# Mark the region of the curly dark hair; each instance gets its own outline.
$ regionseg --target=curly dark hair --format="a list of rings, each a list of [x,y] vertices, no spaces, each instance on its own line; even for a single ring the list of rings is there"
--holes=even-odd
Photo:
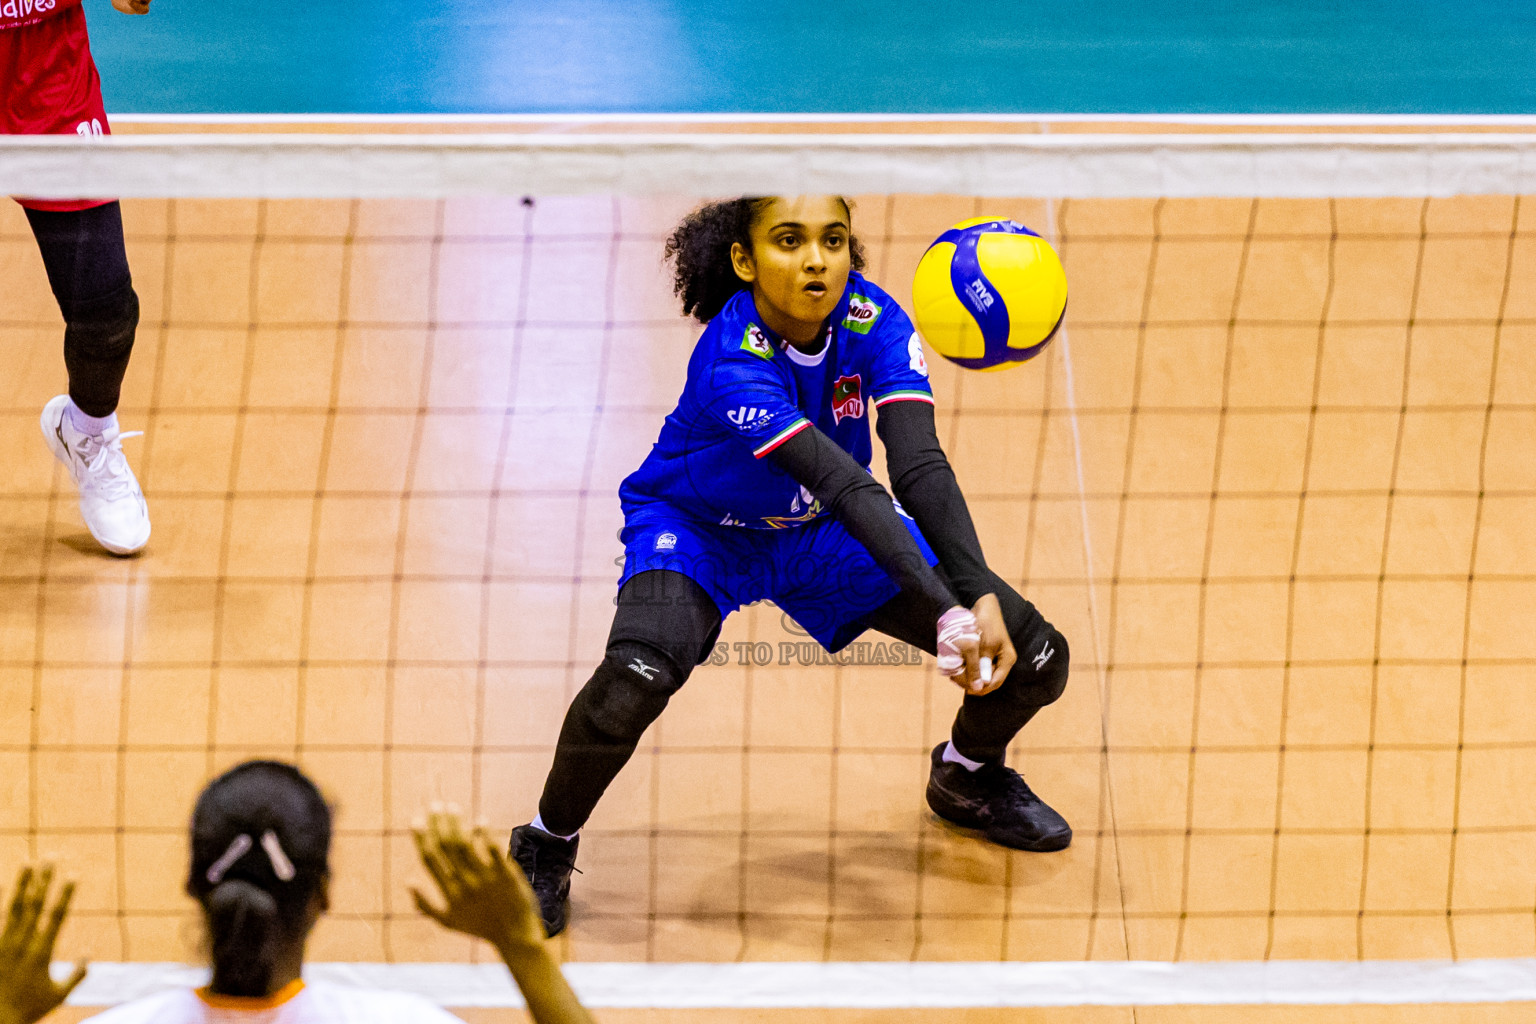
[[[674,267],[674,292],[682,299],[682,312],[705,324],[715,317],[735,293],[749,286],[736,275],[731,259],[731,246],[739,241],[747,250],[751,248],[750,230],[756,218],[772,201],[774,197],[742,197],[709,203],[693,211],[678,225],[665,244],[664,257]],[[865,254],[861,243],[850,231],[849,246],[852,269],[861,272],[865,266]],[[843,198],[843,203],[851,218],[851,205]]]

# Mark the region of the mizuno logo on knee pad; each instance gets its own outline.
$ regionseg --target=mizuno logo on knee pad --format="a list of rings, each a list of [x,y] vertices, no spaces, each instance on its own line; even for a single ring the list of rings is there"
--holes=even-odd
[[[628,667],[630,669],[648,680],[654,679],[658,668],[644,663],[640,658],[636,657],[632,661]]]
[[[1046,641],[1040,653],[1034,657],[1033,662],[1036,671],[1040,671],[1055,653],[1055,651],[1050,645],[1049,641]]]

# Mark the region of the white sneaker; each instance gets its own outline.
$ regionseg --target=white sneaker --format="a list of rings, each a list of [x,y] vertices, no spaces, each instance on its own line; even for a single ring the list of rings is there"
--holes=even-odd
[[[59,395],[48,402],[41,415],[42,431],[55,457],[67,466],[80,494],[80,510],[90,533],[108,551],[117,555],[129,555],[141,550],[149,539],[151,528],[144,496],[121,448],[121,439],[141,436],[142,432],[123,433],[113,428],[95,436],[76,430],[67,412],[71,403],[68,395]]]

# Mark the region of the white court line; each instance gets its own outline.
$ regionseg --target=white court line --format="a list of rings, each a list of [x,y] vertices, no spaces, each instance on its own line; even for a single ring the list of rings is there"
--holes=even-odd
[[[1106,646],[1097,601],[1094,552],[1091,534],[1091,525],[1086,503],[1086,488],[1082,445],[1075,393],[1075,379],[1071,351],[1069,328],[1064,319],[1059,329],[1059,343],[1063,352],[1066,399],[1072,433],[1074,458],[1083,540],[1084,565],[1097,685],[1101,710],[1100,721],[1105,793],[1116,876],[1115,887],[1120,896],[1121,938],[1129,955],[1130,942],[1124,912],[1124,885],[1120,853],[1113,777],[1108,768],[1109,726],[1109,687],[1106,659]],[[1056,215],[1058,197],[1047,200],[1047,234],[1053,245],[1059,245]]]
[[[1011,963],[570,963],[563,970],[584,1003],[592,1008],[924,1008],[1084,1006],[1417,1004],[1536,1001],[1536,959],[1501,960],[1320,962],[1296,961],[1205,963],[1127,962]],[[523,1003],[501,964],[309,964],[304,973],[311,980],[412,992],[449,1007],[519,1007]],[[69,998],[72,1005],[109,1006],[167,988],[206,984],[206,972],[178,964],[101,963],[92,966],[86,982]]]
[[[1336,114],[1194,114],[948,113],[686,113],[581,112],[577,113],[427,113],[423,114],[293,113],[147,113],[111,114],[113,124],[360,124],[383,125],[439,124],[579,124],[612,123],[628,124],[731,123],[770,124],[804,123],[825,124],[894,123],[1132,123],[1264,126],[1375,126],[1390,127],[1443,125],[1477,127],[1508,125],[1536,127],[1536,115]]]
[[[1073,448],[1083,536],[1084,564],[1088,590],[1088,603],[1101,702],[1101,713],[1107,717],[1107,675],[1096,596],[1096,585],[1091,527],[1086,505],[1086,488],[1079,423],[1075,398],[1075,382],[1068,325],[1064,321],[1060,328],[1058,341],[1063,353],[1065,380],[1065,393],[1073,439]],[[1054,244],[1059,245],[1055,210],[1058,199],[1047,200],[1047,234]]]

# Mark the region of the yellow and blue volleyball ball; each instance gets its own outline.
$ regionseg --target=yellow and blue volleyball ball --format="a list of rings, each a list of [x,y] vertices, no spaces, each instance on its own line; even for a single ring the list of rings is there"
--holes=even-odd
[[[1028,360],[1044,349],[1061,325],[1067,301],[1067,281],[1061,261],[1047,241],[1024,225],[1007,219],[977,218],[959,223],[939,236],[920,259],[913,286],[913,316],[923,337],[936,352],[965,369],[1000,370]]]

